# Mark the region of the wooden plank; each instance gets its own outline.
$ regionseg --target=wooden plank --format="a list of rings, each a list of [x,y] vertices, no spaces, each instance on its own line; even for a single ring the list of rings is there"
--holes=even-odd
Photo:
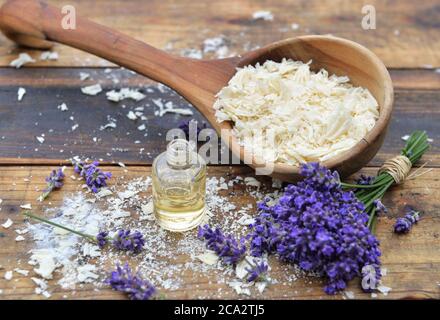
[[[390,211],[390,217],[381,218],[377,227],[377,235],[380,240],[383,254],[383,266],[389,271],[383,282],[393,289],[388,296],[379,295],[379,298],[440,298],[438,287],[440,271],[439,233],[440,221],[438,198],[440,197],[440,169],[435,168],[430,174],[424,175],[394,188],[386,195],[385,202]],[[35,200],[44,185],[44,179],[51,167],[0,167],[0,194],[3,201],[1,205],[0,223],[11,217],[15,224],[7,230],[0,228],[5,237],[0,237],[0,286],[3,290],[2,299],[42,299],[33,292],[35,287],[29,277],[34,275],[33,270],[27,278],[14,272],[14,278],[7,282],[3,277],[5,271],[17,268],[32,270],[27,263],[29,256],[28,252],[33,245],[29,235],[25,236],[27,240],[22,242],[16,242],[14,228],[23,227],[23,218],[20,214],[21,210],[19,206],[25,203],[31,203],[34,212],[40,214],[44,208],[59,206],[64,197],[81,189],[81,183],[66,177],[66,183],[62,190],[54,192],[44,204]],[[158,289],[168,298],[182,299],[203,298],[240,298],[225,283],[219,283],[214,280],[216,271],[206,274],[188,272],[182,273],[183,284],[176,290]],[[270,286],[263,295],[256,294],[251,297],[261,299],[340,299],[341,295],[330,297],[323,294],[321,280],[314,278],[301,278],[296,281],[281,281]],[[55,284],[60,276],[55,273],[55,278],[49,281],[53,299],[118,299],[124,297],[104,287],[97,291],[90,285],[85,285],[74,290],[65,290]],[[395,216],[402,216],[404,208],[407,204],[425,212],[423,217],[417,226],[408,235],[398,236],[391,232]],[[118,186],[134,178],[150,174],[150,167],[129,167],[126,173],[123,168],[107,167],[114,175],[111,186],[117,181]],[[249,195],[251,190],[240,184],[234,186],[234,192],[222,191],[223,195],[239,206],[255,203],[255,199]],[[244,167],[209,167],[209,176],[230,177],[251,175],[251,169]],[[273,279],[284,279],[289,273],[285,266],[272,257],[270,263],[272,270],[270,274]],[[356,298],[366,299],[370,296],[361,292],[358,279],[350,283],[348,290],[354,292]],[[263,190],[270,190],[270,180],[257,177],[263,184]],[[191,259],[187,256],[178,256],[174,262],[183,263]],[[167,246],[173,251],[173,239],[178,235],[172,235]],[[361,171],[366,174],[372,174],[375,169],[371,168]],[[224,219],[228,217],[215,215],[215,219]],[[68,177],[73,172],[70,168],[66,172]]]
[[[354,40],[366,46],[376,53],[388,67],[400,67],[411,68],[440,66],[440,28],[437,22],[440,8],[436,0],[417,2],[407,0],[387,2],[376,0],[368,1],[376,10],[376,30],[364,30],[360,24],[364,16],[361,10],[365,3],[360,1],[336,0],[338,1],[252,0],[224,0],[216,1],[166,0],[136,1],[110,0],[100,1],[74,0],[70,1],[52,0],[50,3],[60,6],[67,4],[73,5],[77,9],[77,14],[114,28],[159,48],[167,48],[178,55],[186,48],[202,49],[205,38],[222,35],[226,37],[230,53],[239,54],[252,48],[290,37],[309,34],[331,34]],[[101,66],[110,64],[104,60],[61,45],[55,48],[60,54],[60,60],[56,62],[39,62],[38,65],[75,66]],[[0,41],[0,66],[6,66],[23,49],[18,49],[2,35]],[[270,10],[274,16],[274,21],[252,21],[252,14],[259,10]],[[291,28],[292,22],[300,25],[296,31]],[[33,52],[33,56],[38,56],[39,52]]]
[[[190,108],[194,111],[194,118],[204,122],[203,117],[182,98],[172,91],[164,88],[158,89],[152,81],[123,69],[39,68],[14,70],[2,68],[0,72],[0,163],[6,164],[29,163],[56,163],[76,155],[87,157],[102,159],[107,163],[120,162],[131,164],[151,164],[153,159],[166,148],[165,134],[171,129],[177,127],[182,120],[192,118],[173,114],[167,114],[160,118],[153,114],[157,108],[153,101],[159,99],[163,102],[171,101],[175,106]],[[431,166],[440,166],[440,134],[438,123],[440,119],[438,104],[440,97],[440,74],[430,71],[415,71],[415,75],[407,70],[395,70],[392,74],[397,83],[395,95],[395,109],[390,129],[383,148],[371,164],[376,166],[398,153],[404,144],[401,137],[417,129],[426,130],[434,140],[432,149],[427,155]],[[104,92],[95,97],[87,96],[81,93],[80,87],[100,82],[105,91],[127,87],[139,88],[147,95],[146,99],[136,103],[128,100],[116,103],[107,100]],[[144,106],[144,113],[148,120],[129,120],[126,116],[129,110]],[[17,90],[20,85],[27,89],[27,93],[21,102],[17,101]],[[407,89],[420,74],[425,85],[412,89]],[[100,127],[108,123],[111,119],[116,120],[117,128],[113,129],[100,130]],[[79,72],[89,73],[92,77],[84,82],[79,79]],[[64,102],[70,110],[62,112],[56,107]],[[140,131],[136,128],[144,122],[148,131]],[[45,135],[44,143],[39,143],[35,137]],[[72,131],[72,127],[77,124],[78,128]],[[147,93],[147,87],[153,91]]]

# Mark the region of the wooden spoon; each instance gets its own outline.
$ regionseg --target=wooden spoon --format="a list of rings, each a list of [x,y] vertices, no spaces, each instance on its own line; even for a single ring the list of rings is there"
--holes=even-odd
[[[21,45],[42,49],[49,49],[54,41],[68,45],[96,55],[135,71],[172,88],[182,95],[204,115],[218,133],[223,130],[222,139],[228,143],[233,153],[242,159],[252,159],[251,163],[245,163],[255,168],[261,167],[264,163],[256,157],[250,156],[238,143],[232,133],[232,123],[227,122],[217,123],[213,106],[217,92],[225,86],[239,67],[269,60],[279,61],[283,58],[305,61],[313,60],[311,68],[316,71],[322,68],[338,75],[347,75],[354,84],[369,89],[380,105],[380,116],[375,126],[362,141],[346,152],[324,162],[325,166],[338,170],[343,177],[356,172],[372,159],[382,144],[391,115],[393,99],[393,88],[389,73],[377,56],[361,45],[351,41],[331,36],[304,36],[280,41],[236,57],[216,60],[199,60],[180,57],[169,54],[107,27],[97,24],[86,19],[76,17],[76,29],[66,31],[62,26],[63,15],[60,9],[36,0],[8,0],[0,10],[0,28],[6,36]],[[271,176],[287,181],[299,180],[299,167],[276,163]]]

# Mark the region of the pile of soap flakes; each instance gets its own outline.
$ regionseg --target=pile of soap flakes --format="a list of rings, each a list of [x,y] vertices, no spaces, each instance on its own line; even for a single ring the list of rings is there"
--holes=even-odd
[[[266,285],[278,283],[290,284],[305,274],[297,268],[290,266],[281,266],[283,272],[277,272],[277,280],[270,273],[267,283],[247,283],[246,278],[248,265],[240,262],[235,269],[221,264],[217,256],[205,248],[204,242],[197,237],[197,230],[181,233],[173,233],[163,230],[155,221],[151,196],[151,177],[140,177],[126,181],[123,176],[114,186],[102,189],[97,195],[83,190],[65,196],[62,205],[46,209],[45,216],[57,223],[94,236],[101,230],[116,230],[122,228],[138,230],[145,235],[145,248],[139,255],[130,255],[106,248],[101,250],[98,246],[76,235],[55,227],[41,223],[27,222],[27,227],[34,242],[33,248],[29,251],[30,257],[29,261],[38,277],[31,277],[36,285],[35,292],[49,298],[54,287],[48,284],[48,280],[57,279],[55,283],[75,295],[77,289],[83,288],[86,284],[93,285],[96,291],[109,288],[103,283],[109,271],[114,269],[115,264],[128,262],[144,277],[150,280],[165,297],[167,292],[185,288],[185,280],[189,277],[209,278],[209,285],[219,284],[218,292],[214,293],[210,292],[202,293],[196,298],[222,298],[226,293],[228,297],[234,290],[237,294],[251,296],[262,295]],[[225,233],[239,237],[248,233],[248,225],[254,221],[252,215],[256,212],[254,204],[240,205],[233,202],[234,196],[244,188],[251,199],[258,201],[265,197],[271,197],[275,202],[281,192],[278,188],[271,192],[263,192],[264,186],[254,178],[237,176],[228,180],[222,177],[208,177],[207,182],[207,207],[209,212],[204,223],[208,223],[212,226],[220,226]],[[202,288],[195,285],[200,292],[204,292]],[[279,187],[279,183],[275,183],[274,187]]]

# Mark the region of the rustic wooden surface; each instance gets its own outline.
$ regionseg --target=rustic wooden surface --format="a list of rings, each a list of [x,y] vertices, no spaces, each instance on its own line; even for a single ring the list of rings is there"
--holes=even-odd
[[[393,217],[402,215],[405,205],[412,205],[425,212],[424,217],[409,235],[398,237],[391,232],[393,218],[381,218],[376,232],[381,242],[384,266],[388,269],[386,284],[394,289],[386,298],[440,298],[440,156],[440,131],[439,127],[440,73],[433,70],[440,67],[440,6],[438,1],[370,1],[377,9],[377,30],[363,31],[360,26],[362,1],[235,1],[231,0],[209,1],[136,0],[129,1],[113,0],[99,1],[73,0],[69,1],[48,1],[56,5],[73,4],[80,14],[120,30],[160,48],[168,47],[175,54],[184,48],[200,48],[204,38],[225,34],[232,52],[241,53],[247,48],[296,35],[330,33],[357,41],[371,49],[381,58],[390,70],[395,88],[395,109],[391,125],[383,148],[363,172],[373,173],[384,160],[397,153],[403,144],[401,137],[415,129],[425,129],[434,140],[432,148],[423,159],[432,172],[392,189],[384,199]],[[6,67],[22,50],[0,35],[0,200],[0,223],[10,218],[19,225],[23,220],[19,205],[30,202],[37,211],[43,207],[35,201],[37,196],[36,187],[42,188],[45,177],[50,170],[73,155],[88,156],[110,164],[121,161],[128,165],[126,176],[132,177],[149,172],[152,159],[165,148],[165,131],[175,127],[185,117],[169,114],[160,119],[154,118],[151,99],[159,97],[180,106],[188,104],[173,92],[156,90],[139,104],[128,102],[115,104],[106,100],[103,92],[95,98],[81,94],[80,87],[100,81],[104,89],[155,85],[152,81],[118,68],[103,60],[64,46],[55,46],[60,55],[59,61],[42,62],[17,70]],[[27,261],[31,242],[15,242],[12,229],[5,230],[0,227],[0,267],[1,299],[42,299],[35,293],[31,279],[15,275],[12,281],[3,280],[3,271],[13,269],[18,259]],[[330,298],[323,294],[321,282],[301,280],[286,286],[274,285],[260,298],[313,299]],[[178,290],[164,293],[170,298],[214,297],[220,284],[209,284],[207,279],[194,280],[192,274],[185,274],[186,285]],[[75,294],[55,287],[51,298],[93,299],[122,298],[120,294],[107,290],[96,292],[89,286],[78,289]],[[144,111],[148,118],[148,137],[136,129],[138,124],[128,119],[125,114],[135,106],[148,104]],[[242,175],[252,173],[247,167],[212,166],[209,173],[220,177],[231,170]],[[67,179],[66,187],[49,198],[52,205],[58,205],[64,195],[78,188],[78,182]],[[274,21],[251,21],[250,17],[255,10],[271,10],[275,15]],[[118,128],[101,131],[99,127],[107,122],[107,116],[117,119]],[[361,293],[357,279],[349,287],[358,299],[370,297]],[[28,91],[22,102],[18,102],[16,96],[19,85]],[[79,80],[79,72],[89,72],[93,78],[84,82]],[[64,101],[70,110],[62,113],[56,107]],[[119,178],[123,169],[113,165],[110,169]],[[46,141],[41,145],[35,137],[44,133]],[[238,298],[233,292],[225,287],[226,297]],[[296,31],[289,28],[292,23],[298,23],[301,27]],[[253,201],[243,193],[241,203]],[[281,271],[274,262],[274,273]],[[40,52],[28,51],[37,58]],[[77,123],[79,127],[72,132],[72,126]],[[194,110],[196,119],[203,118]],[[110,73],[104,69],[108,66],[112,68]],[[124,151],[113,149],[116,145]]]

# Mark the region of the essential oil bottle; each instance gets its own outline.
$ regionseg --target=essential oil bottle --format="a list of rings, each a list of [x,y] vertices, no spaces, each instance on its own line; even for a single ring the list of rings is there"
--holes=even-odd
[[[153,200],[156,220],[160,226],[167,230],[180,232],[189,230],[195,228],[201,223],[205,213],[206,173],[206,164],[203,158],[195,152],[191,144],[187,141],[183,139],[176,139],[169,143],[166,151],[161,154],[154,160],[152,170],[153,192]]]

